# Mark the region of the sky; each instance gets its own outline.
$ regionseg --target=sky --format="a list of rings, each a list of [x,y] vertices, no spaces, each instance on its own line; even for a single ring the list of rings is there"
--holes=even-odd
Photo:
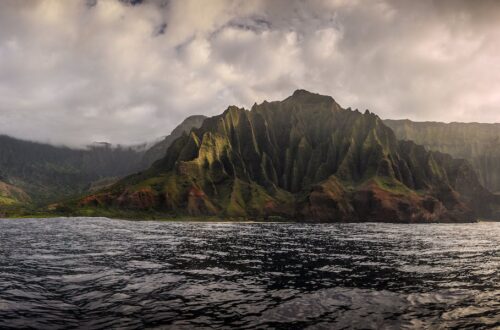
[[[305,1],[283,0],[160,0],[156,1],[82,0],[1,0],[0,5],[0,133],[31,140],[81,147],[97,140],[130,145],[152,140],[166,135],[187,116],[192,114],[217,115],[231,105],[249,108],[255,103],[284,99],[298,88],[332,96],[341,106],[373,111],[383,118],[443,121],[500,122],[500,1],[418,0],[315,0]]]

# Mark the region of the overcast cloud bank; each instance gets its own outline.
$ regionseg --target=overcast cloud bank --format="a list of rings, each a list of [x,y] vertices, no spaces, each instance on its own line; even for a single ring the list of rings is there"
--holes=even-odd
[[[0,1],[0,133],[46,142],[80,145],[96,141],[131,144],[153,139],[167,134],[189,114],[216,115],[232,104],[249,108],[254,102],[283,99],[299,88],[333,96],[343,106],[370,110],[385,118],[407,118],[418,120],[500,122],[500,3],[495,1],[356,1],[350,0],[318,1],[238,1],[222,0],[200,1],[121,1],[115,0],[83,1],[8,1]]]

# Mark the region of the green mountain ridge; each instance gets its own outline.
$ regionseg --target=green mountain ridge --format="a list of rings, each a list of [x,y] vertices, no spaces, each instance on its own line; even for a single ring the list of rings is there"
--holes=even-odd
[[[109,186],[125,176],[150,167],[153,162],[165,156],[166,150],[173,140],[192,128],[200,126],[204,116],[190,116],[173,130],[171,134],[147,149],[142,146],[112,146],[106,143],[96,143],[80,150],[72,148],[22,140],[0,134],[0,212],[7,207],[18,206],[30,204],[41,205],[98,190]]]
[[[472,221],[478,216],[488,216],[491,212],[490,206],[495,197],[480,185],[476,175],[468,163],[438,152],[430,152],[410,141],[398,141],[392,130],[375,114],[343,109],[330,97],[299,90],[285,100],[254,105],[250,111],[232,106],[221,115],[205,119],[201,127],[181,136],[172,143],[163,159],[157,160],[149,170],[127,177],[110,187],[64,206],[78,213],[95,214],[117,210],[121,212],[155,212],[172,216],[267,217],[279,216],[289,219],[319,221],[390,221],[401,222]]]
[[[438,151],[449,154],[456,158],[466,159],[472,166],[478,175],[480,182],[487,188],[495,192],[500,192],[500,124],[472,123],[464,123],[416,122],[408,120],[384,120],[384,123],[394,131],[398,139],[411,140],[418,144],[425,146],[428,150]]]
[[[20,140],[6,136],[0,136],[0,176],[9,184],[17,187],[28,193],[35,202],[48,202],[69,195],[83,192],[92,181],[109,176],[124,176],[138,170],[137,165],[139,158],[136,151],[132,148],[113,148],[107,145],[93,145],[85,149],[72,149],[65,147],[59,147],[41,143]]]
[[[154,162],[164,157],[166,153],[168,148],[177,138],[181,137],[184,133],[188,132],[193,128],[199,128],[207,117],[202,115],[194,115],[188,117],[181,122],[177,127],[173,129],[171,133],[160,141],[148,149],[144,154],[142,158],[141,164],[142,168],[146,169],[150,167]]]

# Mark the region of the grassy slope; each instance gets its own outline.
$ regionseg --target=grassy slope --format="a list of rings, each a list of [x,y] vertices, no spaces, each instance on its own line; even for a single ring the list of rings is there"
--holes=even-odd
[[[127,177],[111,187],[86,197],[55,206],[51,210],[62,214],[99,215],[115,217],[169,217],[204,216],[258,218],[277,215],[289,218],[323,216],[333,213],[344,218],[355,216],[358,208],[365,208],[363,216],[371,217],[400,216],[399,204],[403,205],[412,212],[428,212],[418,203],[427,197],[427,202],[438,203],[437,199],[442,199],[455,213],[450,219],[464,211],[453,190],[457,173],[452,173],[449,159],[428,152],[413,143],[397,141],[392,131],[375,115],[342,109],[332,98],[298,90],[294,95],[281,102],[265,102],[249,111],[230,106],[222,115],[205,120],[202,127],[182,136],[173,143],[164,159],[157,162],[148,171]],[[472,176],[469,183],[475,184]]]
[[[444,195],[453,195],[453,184],[447,159],[430,153],[423,148],[409,142],[399,143],[392,132],[376,115],[342,109],[332,98],[298,90],[294,95],[281,102],[265,102],[249,111],[230,106],[222,115],[206,119],[201,128],[177,139],[169,149],[166,157],[144,173],[127,178],[111,188],[96,194],[82,204],[74,204],[72,208],[84,213],[126,213],[143,212],[153,214],[184,215],[205,215],[216,214],[222,217],[260,217],[274,214],[295,217],[301,204],[312,210],[314,206],[309,194],[315,185],[320,185],[315,202],[326,203],[320,207],[324,215],[329,207],[334,207],[343,199],[350,198],[360,191],[371,190],[382,198],[410,204],[425,197],[436,188],[449,205],[460,204]],[[338,181],[334,184],[323,184],[334,174]],[[354,207],[343,205],[343,211],[352,213]],[[382,205],[394,206],[396,202],[382,201]]]

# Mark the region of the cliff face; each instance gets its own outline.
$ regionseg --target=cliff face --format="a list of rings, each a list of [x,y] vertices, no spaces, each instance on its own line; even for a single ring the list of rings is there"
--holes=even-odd
[[[475,210],[487,210],[478,206],[491,195],[479,183],[476,176],[466,163],[439,153],[430,152],[411,142],[399,142],[392,131],[374,114],[342,109],[332,98],[299,90],[283,101],[255,105],[250,111],[231,106],[221,115],[206,119],[201,127],[181,136],[169,148],[165,157],[147,171],[127,178],[113,186],[79,201],[78,207],[112,208],[140,210],[153,210],[174,214],[234,216],[256,216],[263,217],[277,215],[289,218],[316,221],[398,221],[403,222],[470,221],[475,219]]]
[[[426,147],[430,150],[438,151],[449,154],[456,158],[460,158],[468,160],[478,175],[480,182],[487,188],[495,192],[500,192],[500,124],[460,123],[414,122],[407,120],[385,120],[384,123],[388,126],[393,129],[398,139],[411,140]]]
[[[137,171],[141,153],[131,148],[113,148],[104,144],[91,146],[86,149],[72,149],[64,147],[58,147],[46,144],[20,140],[6,136],[0,136],[0,179],[10,186],[14,186],[23,191],[36,201],[48,201],[74,194],[81,193],[86,190],[92,181],[105,177],[124,176]],[[20,198],[21,203],[30,199]]]
[[[183,133],[188,133],[194,128],[199,128],[207,117],[202,115],[194,115],[188,117],[172,131],[170,135],[167,136],[159,142],[155,144],[145,152],[142,158],[141,167],[144,168],[148,168],[156,161],[164,157],[166,153],[168,148],[177,138],[181,137]]]

